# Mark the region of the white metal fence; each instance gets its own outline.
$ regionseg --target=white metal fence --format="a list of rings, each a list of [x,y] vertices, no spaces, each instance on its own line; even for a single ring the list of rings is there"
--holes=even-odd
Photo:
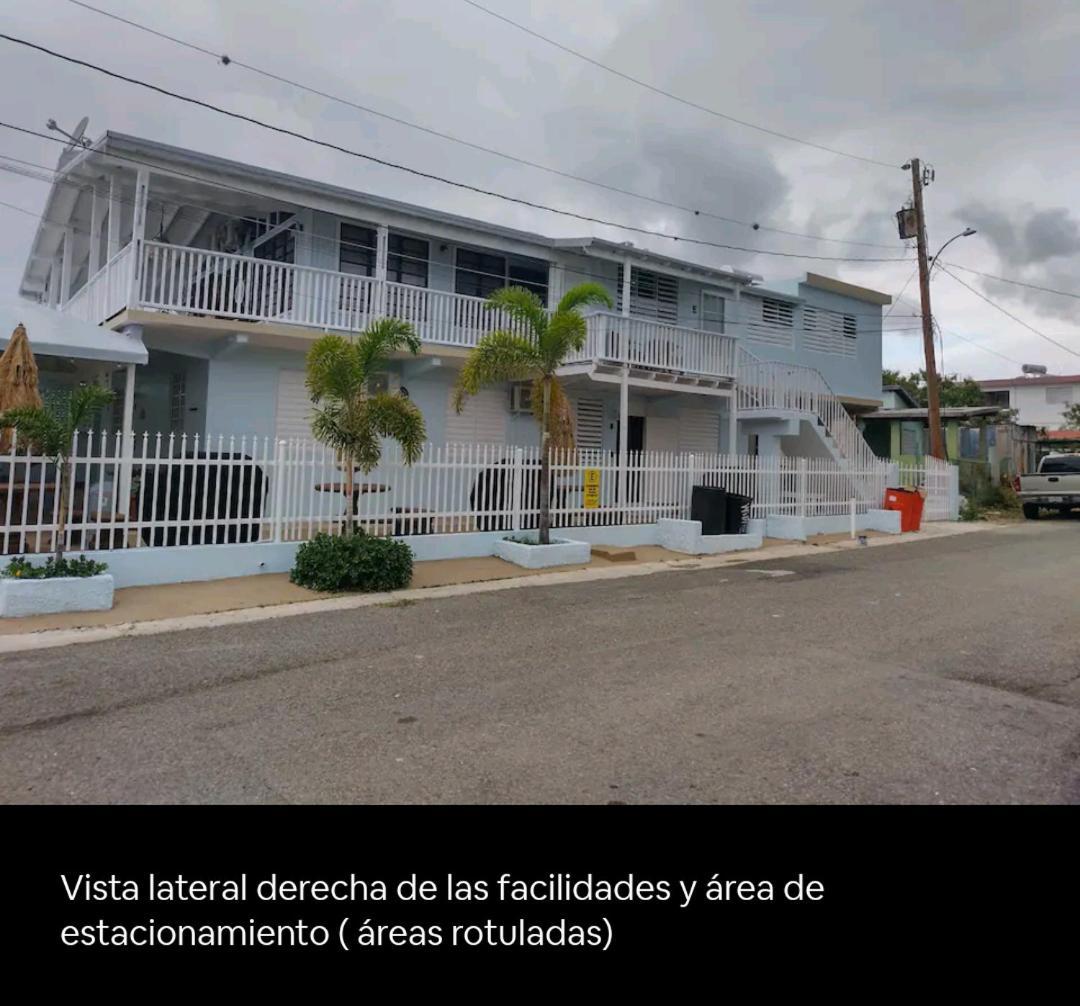
[[[920,488],[925,490],[926,495],[922,519],[928,521],[957,520],[959,515],[960,496],[959,491],[959,468],[945,461],[928,456],[921,459],[918,465],[897,464],[890,476],[890,485],[902,488]]]
[[[539,448],[484,444],[428,445],[415,465],[405,465],[397,445],[387,445],[381,463],[369,473],[357,472],[350,484],[333,451],[317,442],[264,437],[132,436],[101,432],[77,434],[73,447],[74,475],[66,489],[66,547],[77,550],[145,548],[182,545],[306,540],[319,531],[338,532],[350,519],[374,535],[404,535],[535,528],[538,520],[540,463]],[[623,466],[615,453],[599,451],[555,451],[550,469],[553,526],[564,527],[650,523],[664,517],[689,518],[694,485],[718,486],[749,497],[751,518],[769,515],[820,516],[848,514],[853,498],[859,513],[880,505],[892,470],[884,464],[856,471],[827,460],[654,452],[629,454]],[[17,439],[0,461],[0,542],[4,554],[52,550],[60,509],[59,477],[51,460],[23,452]]]

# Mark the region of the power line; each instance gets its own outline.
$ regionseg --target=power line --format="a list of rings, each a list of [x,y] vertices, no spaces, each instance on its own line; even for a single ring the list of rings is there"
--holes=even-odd
[[[563,178],[689,214],[750,229],[815,241],[892,250],[896,246],[862,240],[837,238],[805,233],[743,220],[628,189],[561,169],[487,146],[379,110],[352,100],[303,83],[228,55],[215,53],[204,47],[79,0],[67,0],[71,4],[213,59],[225,66],[236,66],[263,77],[351,108],[459,145]]]
[[[425,171],[352,149],[329,141],[307,136],[288,128],[206,102],[71,56],[56,52],[38,44],[0,32],[0,38],[74,65],[81,66],[107,76],[246,123],[320,147],[383,166],[393,168],[427,180],[435,181],[478,194],[586,222],[662,239],[724,250],[802,260],[875,263],[907,261],[903,258],[822,256],[751,248],[671,234],[562,209],[545,204],[456,181]]]
[[[897,169],[899,165],[825,145],[763,126],[728,114],[683,97],[603,63],[588,55],[559,42],[472,0],[463,0],[470,6],[564,52],[584,61],[601,70],[667,98],[717,118],[778,138],[810,147],[836,155],[886,168]]]
[[[1042,292],[1075,299],[1080,299],[1080,293],[1063,291],[1000,276],[984,272],[949,262],[940,264],[944,267],[946,263],[950,268],[957,269],[992,280],[1021,287],[1035,291]]]
[[[1018,366],[1023,366],[1022,362],[1006,355],[986,345],[968,337],[962,335],[952,330],[941,327],[942,334],[947,334],[953,337],[973,345],[983,351],[994,355]]]
[[[1007,310],[966,282],[951,272],[949,268],[941,264],[940,268],[955,281],[997,310],[1042,339],[1073,355],[1080,357],[1080,352],[1057,340],[1043,333]]]

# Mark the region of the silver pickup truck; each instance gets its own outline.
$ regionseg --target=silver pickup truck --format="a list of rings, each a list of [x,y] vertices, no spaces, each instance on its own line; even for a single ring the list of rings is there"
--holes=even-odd
[[[1066,512],[1075,507],[1080,507],[1080,454],[1069,454],[1060,453],[1046,455],[1040,462],[1036,474],[1023,475],[1018,478],[1017,492],[1022,504],[1024,516],[1029,519],[1038,519],[1043,508]]]

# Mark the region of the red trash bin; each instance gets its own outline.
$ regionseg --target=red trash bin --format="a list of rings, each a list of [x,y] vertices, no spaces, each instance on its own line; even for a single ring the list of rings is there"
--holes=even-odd
[[[884,509],[888,510],[899,511],[901,516],[901,532],[917,531],[920,529],[924,503],[924,497],[920,491],[897,488],[888,488],[885,495]]]

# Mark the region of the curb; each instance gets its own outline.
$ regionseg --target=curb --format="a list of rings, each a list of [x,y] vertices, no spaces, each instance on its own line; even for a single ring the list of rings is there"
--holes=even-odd
[[[431,600],[514,589],[627,578],[683,570],[705,570],[861,548],[852,540],[818,545],[796,543],[752,551],[702,556],[688,556],[684,559],[548,573],[489,581],[424,588],[410,588],[386,593],[351,595],[335,598],[297,602],[212,613],[72,629],[61,629],[0,636],[0,653],[16,653],[56,647],[260,622],[304,615],[392,605],[397,602]],[[931,525],[919,532],[869,539],[866,547],[886,547],[980,531],[994,530],[992,524],[951,524]]]

